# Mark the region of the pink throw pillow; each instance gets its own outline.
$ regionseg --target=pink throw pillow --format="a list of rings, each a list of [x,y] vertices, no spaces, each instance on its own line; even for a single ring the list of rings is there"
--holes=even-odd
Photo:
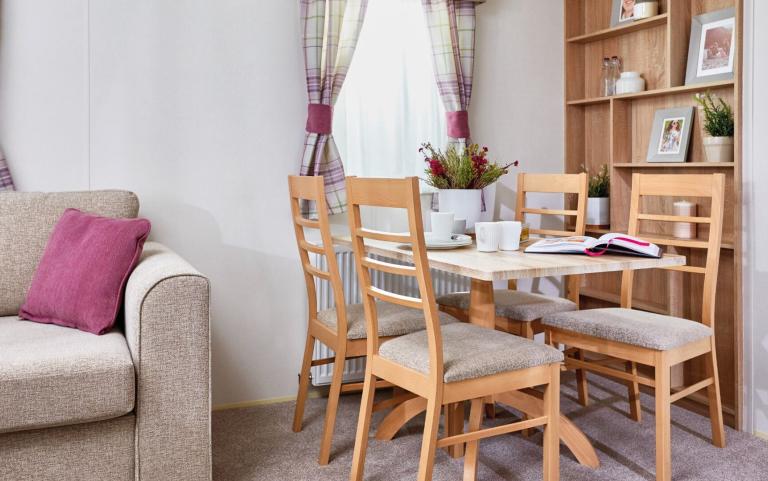
[[[42,323],[59,325],[97,334],[104,334],[113,328],[120,307],[124,287],[129,276],[139,260],[145,241],[151,229],[151,223],[145,219],[116,219],[87,214],[75,209],[67,209],[54,228],[19,313],[20,318]]]

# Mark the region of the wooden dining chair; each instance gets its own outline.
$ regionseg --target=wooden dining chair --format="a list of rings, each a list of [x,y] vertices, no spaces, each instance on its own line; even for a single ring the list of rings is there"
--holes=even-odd
[[[350,480],[361,481],[363,477],[376,380],[382,379],[426,399],[427,409],[417,479],[421,481],[431,480],[436,448],[467,443],[464,468],[464,480],[476,479],[479,439],[544,425],[544,481],[558,480],[559,474],[559,379],[562,353],[554,348],[502,332],[466,323],[440,325],[425,247],[417,178],[399,179],[368,179],[347,177],[350,229],[363,298],[368,332],[367,363]],[[546,412],[539,418],[481,430],[483,400],[495,394],[544,385]],[[384,303],[420,309],[425,319],[425,330],[388,340],[378,337],[381,308]],[[371,206],[406,209],[408,216],[409,234],[394,234],[364,228],[361,221],[360,206]],[[442,406],[471,400],[468,432],[437,439],[438,425]],[[381,241],[409,244],[413,252],[414,266],[398,265],[367,257],[365,243]],[[391,293],[372,284],[371,270],[396,275],[416,278],[420,298]]]
[[[525,222],[527,214],[563,216],[575,218],[572,224],[565,223],[562,229],[534,228],[530,230],[532,235],[545,236],[581,236],[585,234],[588,177],[586,173],[576,174],[533,174],[519,173],[515,220]],[[545,315],[578,309],[580,276],[566,276],[567,299],[540,294],[518,291],[515,280],[509,280],[507,289],[494,290],[494,299],[496,311],[495,325],[497,329],[530,339],[544,330],[539,320]],[[527,193],[551,193],[576,194],[576,210],[564,209],[532,208],[527,205]],[[470,302],[470,295],[467,291],[442,295],[436,300],[442,310],[462,320],[467,319]]]
[[[289,176],[288,180],[294,228],[306,284],[309,316],[306,341],[299,381],[299,386],[293,424],[294,433],[301,431],[304,410],[309,384],[311,367],[333,363],[334,367],[327,406],[319,459],[321,465],[328,465],[340,392],[362,388],[360,383],[342,384],[345,360],[366,356],[366,326],[363,304],[345,304],[343,284],[332,239],[322,176]],[[421,310],[395,305],[380,306],[379,336],[386,339],[424,329],[424,318]],[[329,282],[333,292],[335,307],[318,312],[316,288],[316,278]],[[335,357],[312,360],[315,339],[320,341],[334,351]],[[310,201],[316,203],[317,219],[309,219],[301,216],[300,201]],[[323,270],[311,262],[309,253],[325,256],[327,270]],[[305,234],[304,228],[319,230],[320,243],[309,242]],[[458,321],[444,312],[440,318],[440,322],[449,323]],[[379,404],[383,408],[392,404],[390,399]]]
[[[656,372],[653,379],[637,374],[637,370],[615,369],[606,364],[606,359],[594,360],[566,356],[566,367],[584,369],[629,382],[631,401],[639,403],[639,384],[655,388],[656,412],[656,480],[667,481],[671,480],[671,404],[702,389],[707,388],[713,445],[724,448],[725,442],[715,347],[715,302],[723,220],[725,175],[649,175],[633,174],[628,233],[653,243],[687,249],[704,249],[706,253],[705,265],[672,267],[666,269],[703,275],[703,300],[700,322],[632,309],[633,270],[622,272],[621,307],[585,310],[576,312],[554,314],[543,319],[548,339],[554,345],[561,344],[615,359],[652,366]],[[689,197],[710,199],[709,215],[697,217],[641,213],[641,200],[647,197]],[[641,221],[697,223],[709,226],[708,240],[686,240],[639,233]],[[671,393],[671,367],[695,357],[703,357],[706,367],[706,378]]]

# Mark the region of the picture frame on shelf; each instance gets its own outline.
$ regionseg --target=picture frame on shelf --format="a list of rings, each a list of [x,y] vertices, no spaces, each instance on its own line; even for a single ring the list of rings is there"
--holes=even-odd
[[[612,0],[611,27],[616,27],[634,22],[634,7],[638,0]]]
[[[687,158],[693,124],[694,107],[680,107],[682,108],[658,109],[655,113],[647,154],[647,162],[656,162],[685,163]]]
[[[699,83],[732,80],[734,76],[737,49],[736,32],[736,8],[729,8],[694,16],[692,20],[685,85]]]

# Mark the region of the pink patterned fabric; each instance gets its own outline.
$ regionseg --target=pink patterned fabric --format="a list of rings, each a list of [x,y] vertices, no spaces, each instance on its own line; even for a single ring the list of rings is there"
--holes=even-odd
[[[475,0],[421,0],[425,11],[433,52],[434,68],[437,85],[448,116],[448,134],[450,138],[468,140],[470,133],[468,121],[463,119],[469,106],[472,92],[475,45]],[[457,119],[452,130],[452,116]],[[458,142],[463,145],[467,142]]]
[[[15,190],[15,186],[9,169],[6,161],[4,155],[0,151],[0,191],[9,190]]]
[[[104,334],[112,329],[120,307],[123,290],[128,277],[137,263],[151,228],[150,222],[145,219],[115,219],[87,214],[75,209],[66,209],[51,234],[19,315],[22,319],[74,328],[96,334]]]
[[[330,106],[322,104],[308,104],[308,114],[306,128],[307,132],[322,134],[332,134],[332,126],[333,110]]]
[[[310,106],[307,123],[307,130],[300,174],[308,176],[323,176],[329,213],[343,213],[346,209],[345,176],[342,162],[331,132],[332,117],[329,113],[339,94],[351,62],[362,25],[368,0],[301,0],[301,17],[303,28],[303,39],[308,96]],[[314,204],[304,202],[302,209],[305,215],[314,216]],[[326,107],[312,107],[321,104]]]
[[[466,139],[470,138],[470,133],[468,113],[465,109],[461,111],[451,112],[446,112],[447,124],[447,131],[449,138]]]

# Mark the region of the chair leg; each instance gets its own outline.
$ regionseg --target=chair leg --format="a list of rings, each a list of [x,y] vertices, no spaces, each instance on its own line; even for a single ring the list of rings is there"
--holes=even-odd
[[[420,458],[417,481],[431,481],[437,444],[437,436],[439,424],[441,408],[441,403],[437,396],[436,394],[428,400]]]
[[[314,338],[308,332],[306,341],[302,364],[299,377],[299,387],[297,395],[297,400],[295,408],[293,424],[293,432],[301,432],[305,405],[307,396],[314,343]]]
[[[577,382],[579,403],[584,407],[588,406],[589,402],[587,371],[583,369],[576,369]],[[580,349],[576,351],[575,357],[580,360],[585,361],[585,355],[583,350]]]
[[[543,469],[544,473],[543,478],[544,481],[559,481],[559,452],[560,436],[559,432],[560,412],[560,364],[554,364],[551,368],[550,382],[547,386],[544,393],[544,403],[548,421],[545,427],[544,434],[544,465]]]
[[[328,465],[330,458],[330,453],[334,429],[343,378],[343,374],[345,365],[345,350],[336,351],[334,362],[334,367],[327,405],[325,419],[324,429],[321,442],[321,446],[319,460],[319,465]]]
[[[712,432],[712,443],[717,447],[724,448],[726,443],[723,421],[717,362],[715,340],[712,336],[711,345],[711,352],[705,355],[706,359],[706,368],[707,376],[713,378],[713,384],[707,387],[709,410]]]
[[[464,463],[464,470],[463,481],[476,481],[477,473],[477,466],[479,446],[479,440],[467,442]],[[469,419],[468,432],[478,431],[480,429],[483,415],[483,410],[484,398],[478,398],[471,401],[470,415]]]
[[[656,410],[655,414],[656,418],[656,481],[671,481],[671,378],[670,367],[667,363],[663,352],[658,352],[655,357],[655,402]]]
[[[372,414],[373,403],[376,385],[376,380],[372,373],[371,368],[369,363],[366,371],[358,421],[355,445],[353,453],[352,466],[350,477],[350,481],[362,481],[364,473],[366,453],[368,445],[368,440]]]
[[[627,383],[629,393],[630,417],[637,422],[641,422],[641,415],[640,392],[639,383],[635,381],[631,381]],[[637,376],[637,363],[629,361],[626,365],[626,371],[634,376]]]

